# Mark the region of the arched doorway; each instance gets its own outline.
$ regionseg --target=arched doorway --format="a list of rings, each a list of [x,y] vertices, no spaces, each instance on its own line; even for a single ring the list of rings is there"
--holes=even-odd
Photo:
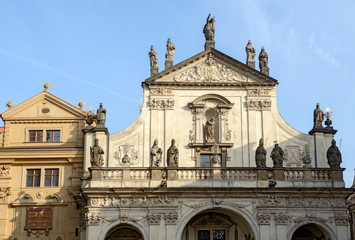
[[[143,239],[142,235],[139,230],[132,226],[127,224],[121,224],[119,225],[108,232],[105,238],[105,240],[143,240]]]
[[[182,240],[246,240],[253,240],[254,238],[253,234],[245,220],[240,216],[221,209],[215,209],[212,211],[205,211],[200,213],[192,218],[187,224],[184,229],[182,233]]]
[[[330,238],[328,235],[328,234],[315,224],[307,224],[300,227],[294,232],[292,236],[292,240],[330,240]]]

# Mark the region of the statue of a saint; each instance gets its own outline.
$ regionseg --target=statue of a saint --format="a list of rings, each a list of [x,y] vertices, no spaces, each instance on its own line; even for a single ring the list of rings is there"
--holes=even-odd
[[[263,69],[261,68],[268,67],[268,55],[265,50],[263,46],[259,55],[259,67],[261,71]]]
[[[158,145],[158,139],[155,139],[154,142],[153,146],[151,147],[150,154],[151,165],[152,167],[154,166],[159,167],[162,159],[162,150]]]
[[[158,60],[156,51],[155,51],[153,46],[151,46],[151,48],[149,52],[150,62],[150,67],[153,68],[158,68]]]
[[[283,167],[284,153],[284,152],[281,147],[280,148],[278,144],[275,144],[271,154],[271,157],[273,161],[274,167]]]
[[[255,156],[256,164],[257,167],[266,167],[266,155],[267,153],[264,147],[263,143],[263,139],[261,138],[259,141],[259,146],[257,147]]]
[[[103,128],[105,127],[106,117],[106,110],[107,109],[103,108],[103,104],[101,103],[100,102],[100,106],[97,110],[97,127],[103,127]]]
[[[209,142],[213,142],[215,141],[214,134],[214,128],[215,124],[213,116],[212,118],[206,121],[205,126],[205,133],[206,141]]]
[[[209,14],[205,25],[203,29],[203,32],[207,41],[214,41],[215,27],[215,17],[211,18],[210,19],[211,14]]]
[[[325,114],[323,112],[320,108],[319,103],[317,103],[316,108],[314,111],[314,117],[313,119],[314,123],[314,127],[312,128],[323,128],[322,123],[324,119]]]
[[[254,61],[255,63],[256,52],[255,48],[252,45],[251,41],[249,40],[247,44],[245,49],[247,54],[247,62]]]
[[[102,166],[104,162],[103,161],[103,156],[104,152],[102,148],[98,145],[98,139],[95,139],[94,142],[94,146],[89,148],[91,149],[90,150],[91,160],[90,160],[92,168],[93,167],[100,167]]]
[[[328,150],[327,153],[328,165],[329,163],[330,168],[337,169],[339,169],[342,161],[341,153],[337,146],[336,147],[336,142],[333,138],[331,145]]]
[[[171,67],[172,67],[173,63],[173,60],[175,52],[175,47],[173,43],[171,41],[169,37],[166,45],[167,49],[165,56],[166,57],[165,64],[165,69],[167,69]]]
[[[171,145],[168,150],[167,153],[167,161],[168,167],[177,167],[178,165],[178,157],[179,152],[176,146],[175,145],[175,139],[172,139],[171,141]]]

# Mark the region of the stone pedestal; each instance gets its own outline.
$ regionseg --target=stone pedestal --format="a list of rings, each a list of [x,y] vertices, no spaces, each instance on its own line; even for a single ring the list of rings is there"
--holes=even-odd
[[[161,180],[162,178],[162,171],[159,169],[152,169],[151,172],[151,179],[154,180]]]
[[[215,41],[213,40],[206,40],[205,46],[205,50],[212,49],[210,48],[215,48]]]
[[[173,65],[173,61],[165,61],[165,70],[166,70],[172,67]]]
[[[255,69],[255,61],[247,61],[247,66],[248,66]]]
[[[261,73],[266,74],[264,75],[269,75],[269,67],[265,66],[263,67],[261,67]]]
[[[268,175],[267,170],[259,169],[257,171],[257,176],[258,180],[268,180]]]
[[[274,177],[276,181],[279,180],[285,180],[284,170],[282,169],[274,169]]]
[[[150,69],[151,75],[152,76],[158,74],[159,70],[159,68],[157,67],[152,68]]]
[[[173,170],[168,169],[167,172],[168,170],[167,178],[168,176],[168,180],[174,180],[178,179],[178,175],[177,170],[173,169],[175,170],[171,169]]]

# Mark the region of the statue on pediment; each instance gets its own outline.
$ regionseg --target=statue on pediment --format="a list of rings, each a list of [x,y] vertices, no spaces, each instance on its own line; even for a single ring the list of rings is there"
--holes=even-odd
[[[284,152],[280,146],[276,143],[274,146],[274,147],[271,154],[271,159],[272,157],[274,167],[283,167],[284,156]]]
[[[151,147],[150,154],[151,166],[154,167],[159,167],[162,160],[162,150],[158,145],[158,139],[155,139],[154,142],[153,146]]]
[[[256,51],[254,47],[252,45],[251,41],[249,40],[247,44],[245,49],[247,54],[247,65],[250,67],[255,68],[255,63]]]
[[[207,41],[214,41],[215,25],[215,17],[211,18],[211,14],[209,14],[204,27],[203,32]]]
[[[177,167],[178,165],[178,160],[179,152],[176,146],[175,145],[175,139],[172,139],[171,141],[171,145],[168,150],[167,153],[167,161],[168,167]]]
[[[104,162],[103,157],[104,151],[98,144],[99,140],[97,139],[95,139],[94,142],[94,146],[92,147],[90,147],[90,152],[91,158],[90,162],[92,167],[100,167],[102,166]]]
[[[97,110],[97,127],[101,127],[103,128],[105,127],[106,117],[106,110],[107,109],[103,108],[103,104],[101,103],[100,102],[100,106]]]
[[[313,119],[314,123],[314,127],[312,128],[323,128],[322,123],[324,119],[325,114],[323,112],[320,108],[319,103],[317,103],[316,108],[314,111],[314,117]]]
[[[165,69],[167,69],[173,66],[173,60],[175,52],[175,46],[171,41],[169,37],[166,45],[167,49],[165,56],[166,57],[165,64]]]
[[[151,76],[157,74],[158,72],[159,67],[158,64],[158,60],[156,51],[155,51],[153,46],[151,46],[149,53],[150,60]]]
[[[259,67],[261,72],[267,75],[269,75],[268,59],[268,55],[265,50],[263,46],[259,55]]]
[[[259,145],[256,150],[255,156],[256,164],[257,167],[266,167],[266,155],[267,153],[264,147],[263,143],[263,139],[262,137],[259,141]]]
[[[331,143],[331,146],[328,148],[327,153],[328,165],[329,163],[330,168],[337,169],[339,169],[342,161],[341,153],[337,146],[336,145],[336,141],[333,139]]]
[[[214,131],[215,122],[213,117],[209,119],[208,119],[205,124],[205,132],[206,142],[215,142]]]

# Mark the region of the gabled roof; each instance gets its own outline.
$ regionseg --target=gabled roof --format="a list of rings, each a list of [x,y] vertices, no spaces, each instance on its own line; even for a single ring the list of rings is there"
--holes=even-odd
[[[277,80],[269,76],[264,74],[257,70],[213,48],[211,48],[200,53],[184,61],[177,64],[170,68],[148,78],[141,84],[152,85],[194,85],[196,84],[201,85],[201,81],[205,85],[219,85],[228,83],[228,85],[269,85],[274,86],[278,84]],[[203,75],[203,71],[209,71],[207,67],[211,67],[212,71],[218,72],[214,76],[207,78]],[[201,59],[205,59],[205,62],[201,62]],[[249,78],[254,80],[252,81],[248,81]],[[190,80],[195,76],[195,79]]]
[[[8,109],[0,115],[4,121],[9,119],[13,120],[20,119],[37,119],[39,115],[35,115],[34,111],[36,111],[35,105],[39,105],[39,102],[44,105],[47,104],[45,107],[51,106],[57,110],[55,111],[61,110],[57,115],[50,114],[48,118],[44,116],[44,118],[67,119],[71,119],[75,118],[84,119],[86,118],[86,111],[75,106],[52,94],[45,90],[23,102],[13,107]],[[24,112],[26,114],[20,114]],[[30,112],[33,111],[33,114]]]

